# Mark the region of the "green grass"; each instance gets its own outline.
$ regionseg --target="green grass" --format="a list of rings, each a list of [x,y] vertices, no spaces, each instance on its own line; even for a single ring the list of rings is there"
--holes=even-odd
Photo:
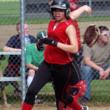
[[[92,96],[90,103],[94,104],[95,105],[102,105],[100,104],[106,105],[107,103],[107,106],[110,102],[109,98],[110,100],[110,93],[109,95],[110,91],[110,80],[94,80],[94,82],[93,80],[91,84],[92,86],[91,94]]]
[[[89,104],[94,105],[109,105],[110,103],[110,80],[93,80],[91,84],[92,85],[91,88],[92,86],[91,91],[91,95],[92,97],[89,103]],[[54,99],[54,94],[52,86],[52,84],[48,83],[50,84],[48,84],[41,90],[40,95],[42,94],[42,98],[43,96],[45,100],[45,96],[47,100],[49,99],[50,101],[51,98]],[[52,94],[53,91],[53,96]]]
[[[7,0],[9,1],[5,0],[0,0],[0,25],[15,24],[20,20],[20,1],[18,0]],[[92,16],[90,17],[85,15],[85,16],[80,17],[78,20],[80,22],[99,21],[108,21],[110,20],[110,16]],[[46,18],[44,15],[44,18],[38,18],[34,17],[26,18],[26,22],[33,24],[40,24],[47,23],[49,22],[49,18]]]
[[[8,56],[3,56],[5,57],[1,60],[0,61],[0,71],[2,72],[5,68],[7,64]],[[2,52],[3,51],[0,47],[0,52]]]
[[[1,0],[0,1],[1,2],[15,2],[16,1],[16,2],[20,0]]]
[[[83,16],[79,18],[78,21],[81,22],[86,22],[99,21],[110,21],[110,16]]]
[[[4,60],[0,60],[0,71],[3,71],[5,68],[7,64],[8,56],[7,57],[6,56]]]
[[[110,103],[110,99],[109,101],[110,97],[110,93],[109,95],[110,91],[110,80],[94,80],[94,82],[93,80],[91,84],[92,86],[91,95],[92,97],[90,101],[89,102],[90,105],[100,106],[101,105],[109,105]],[[46,102],[44,103],[49,102],[49,103],[55,101],[54,92],[53,87],[51,83],[49,83],[45,85],[41,90],[38,95],[38,97],[44,100]],[[16,100],[16,103],[19,103],[20,99],[18,99],[14,98],[13,93],[14,95],[13,91],[14,89],[10,84],[6,89],[7,93],[9,98],[8,99],[10,103],[14,103],[14,105]],[[2,103],[1,100],[0,103]]]
[[[100,106],[101,105],[109,105],[110,103],[110,80],[93,80],[91,84],[92,85],[91,88],[92,86],[91,91],[91,100],[89,102],[90,105]],[[53,102],[55,100],[54,95],[52,84],[48,83],[50,84],[48,84],[43,88],[42,89],[40,93],[39,92],[39,96],[45,100],[46,101],[52,101]]]
[[[0,25],[4,25],[15,24],[19,21],[20,21],[20,16],[18,15],[12,16],[8,15],[7,17],[3,16],[0,17]],[[94,16],[92,17],[81,17],[77,20],[80,22],[90,22],[94,21],[92,22],[97,21],[109,21],[110,19],[109,15],[108,17],[106,17],[100,16],[102,17],[96,16],[98,17]],[[50,19],[48,18],[27,18],[25,21],[30,24],[43,24],[48,23]]]
[[[0,15],[11,15],[9,14],[14,15],[18,15],[20,12],[20,3],[18,2],[0,2]]]
[[[14,2],[5,1],[4,3],[4,1],[0,1],[0,25],[14,24],[15,24],[19,21],[20,11],[20,3],[16,1]]]

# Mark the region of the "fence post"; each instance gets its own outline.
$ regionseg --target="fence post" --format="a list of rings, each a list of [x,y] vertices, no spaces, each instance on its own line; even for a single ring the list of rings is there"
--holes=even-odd
[[[26,90],[25,75],[25,48],[24,35],[24,19],[25,21],[24,14],[25,10],[24,9],[24,4],[25,0],[20,0],[20,21],[21,25],[20,23],[21,29],[20,27],[21,31],[22,34],[21,35],[22,49],[21,55],[22,59],[21,57],[22,61],[21,71],[22,81],[22,102],[25,98]]]
[[[92,9],[92,0],[89,0],[89,5]]]

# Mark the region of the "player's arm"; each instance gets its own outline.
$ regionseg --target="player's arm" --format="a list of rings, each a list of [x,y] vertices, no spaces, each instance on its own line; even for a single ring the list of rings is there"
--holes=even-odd
[[[6,46],[3,48],[3,51],[8,52],[21,52],[21,49],[14,48]]]
[[[46,38],[44,36],[44,39],[42,35],[42,39],[39,40],[36,44],[38,50],[41,50],[43,44],[46,44],[54,46],[64,51],[71,53],[77,53],[78,51],[78,44],[76,34],[76,30],[74,26],[73,25],[69,25],[66,29],[66,33],[69,39],[70,43],[71,44],[65,44],[61,42],[56,41],[52,39]]]
[[[72,53],[77,53],[78,51],[78,44],[76,35],[76,31],[73,25],[71,25],[67,27],[66,32],[67,36],[69,37],[70,43],[71,44],[66,44],[59,42],[57,43],[57,47],[64,51]]]
[[[92,12],[91,6],[90,8],[88,5],[83,5],[85,6],[82,6],[75,10],[71,11],[69,15],[72,20],[74,20],[81,16],[81,14],[83,14],[85,12],[89,14],[90,16]]]

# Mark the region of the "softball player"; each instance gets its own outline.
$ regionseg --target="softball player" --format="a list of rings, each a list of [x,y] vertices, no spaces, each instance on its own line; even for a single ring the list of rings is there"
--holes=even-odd
[[[73,57],[73,53],[77,53],[78,51],[79,45],[78,47],[78,42],[76,34],[76,30],[73,24],[73,22],[68,15],[69,7],[70,9],[69,4],[67,1],[63,0],[54,0],[52,4],[51,5],[51,13],[53,17],[48,26],[48,36],[46,39],[46,35],[44,38],[40,39],[38,43],[36,44],[38,49],[42,49],[42,45],[45,44],[47,45],[44,54],[44,60],[42,64],[39,67],[37,74],[35,74],[34,78],[31,84],[28,89],[26,96],[26,97],[22,106],[22,110],[31,110],[34,104],[35,96],[46,83],[51,79],[53,83],[55,92],[56,102],[57,110],[82,110],[86,110],[85,108],[81,106],[78,102],[79,97],[83,95],[85,91],[85,82],[81,80],[79,69],[75,63],[74,61],[75,61]]]

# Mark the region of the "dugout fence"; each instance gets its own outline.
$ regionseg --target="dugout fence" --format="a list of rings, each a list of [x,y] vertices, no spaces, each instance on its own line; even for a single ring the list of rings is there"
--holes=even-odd
[[[6,92],[8,100],[8,102],[12,104],[19,103],[24,99],[26,91],[25,78],[25,58],[24,53],[25,49],[24,45],[24,41],[22,38],[22,53],[7,52],[3,52],[3,48],[10,37],[11,36],[16,33],[16,28],[15,26],[17,22],[21,21],[21,30],[23,33],[23,26],[24,22],[28,23],[30,27],[30,33],[35,36],[36,36],[37,32],[44,30],[47,31],[48,22],[50,18],[50,16],[48,4],[48,0],[0,0],[0,46],[1,50],[0,55],[4,55],[7,59],[0,60],[0,73],[3,73],[3,71],[7,65],[8,57],[11,55],[21,55],[22,61],[22,65],[20,73],[22,75],[18,77],[6,77],[0,76],[0,83],[9,82],[9,84],[6,88]],[[78,19],[81,32],[81,36],[83,36],[83,34],[86,28],[89,24],[95,24],[96,26],[103,25],[104,25],[110,28],[110,9],[109,4],[110,6],[110,0],[79,0],[81,1],[77,3],[80,5],[88,4],[89,5],[93,8],[93,15],[89,17],[88,16],[87,14],[84,14]],[[103,104],[105,105],[109,105],[110,101],[110,95],[109,97],[110,87],[110,81],[108,80],[103,81],[97,80],[95,80],[91,83],[92,87],[92,98],[90,102],[90,104],[99,105]],[[43,104],[51,103],[53,104],[55,100],[52,85],[49,83],[42,89],[38,96],[41,99],[43,99]],[[17,94],[16,95],[15,90],[9,81],[16,82],[18,82],[18,84],[14,83],[16,88],[20,88],[21,92]],[[0,104],[3,104],[3,96],[0,90]],[[16,57],[12,60],[15,61]]]

